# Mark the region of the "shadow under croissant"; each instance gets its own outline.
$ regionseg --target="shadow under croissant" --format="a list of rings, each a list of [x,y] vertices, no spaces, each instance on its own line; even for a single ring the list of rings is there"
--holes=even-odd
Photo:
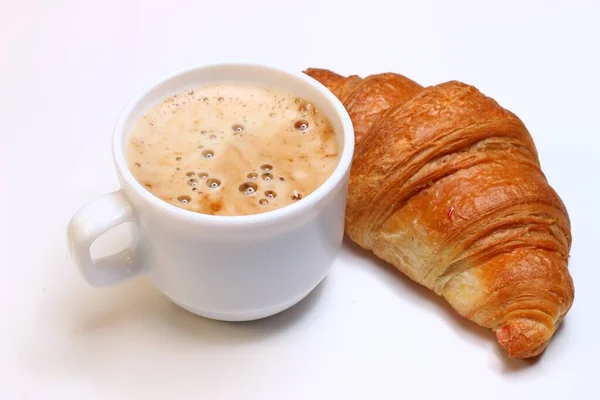
[[[399,270],[390,264],[375,256],[373,253],[362,248],[352,241],[346,236],[344,240],[346,247],[353,257],[369,260],[370,263],[374,263],[379,268],[402,284],[402,289],[408,291],[417,296],[424,298],[442,312],[445,318],[449,320],[456,326],[473,336],[495,343],[495,351],[502,363],[502,373],[513,373],[533,366],[538,363],[543,356],[545,352],[538,356],[526,359],[509,358],[505,350],[500,347],[496,342],[496,338],[492,331],[478,325],[472,321],[458,314],[444,299],[425,287],[412,280]],[[562,324],[557,330],[554,336],[559,335],[562,328]]]
[[[83,285],[71,285],[63,289],[43,303],[43,307],[40,311],[41,318],[63,319],[54,334],[69,338],[68,346],[57,346],[50,349],[28,349],[38,361],[41,350],[49,360],[60,360],[61,365],[77,367],[88,357],[90,349],[103,348],[113,333],[129,328],[138,329],[142,324],[148,332],[154,332],[139,345],[145,346],[148,341],[159,340],[163,336],[178,343],[192,343],[197,350],[201,345],[218,346],[227,346],[261,342],[297,329],[304,324],[308,324],[319,315],[319,298],[327,291],[328,279],[324,280],[310,295],[290,309],[269,318],[241,323],[221,322],[198,317],[176,306],[153,287],[149,281],[142,278],[119,286],[102,290],[95,290]],[[441,298],[426,288],[414,282],[390,265],[345,238],[345,250],[350,256],[362,259],[382,273],[384,279],[399,284],[402,290],[410,292],[414,298],[421,298],[440,310],[451,328],[468,332],[469,336],[494,344],[502,373],[514,373],[536,364],[543,355],[527,360],[509,359],[505,351],[495,343],[495,337],[491,332],[460,316]],[[560,335],[560,327],[555,336]],[[73,302],[74,297],[80,300]]]

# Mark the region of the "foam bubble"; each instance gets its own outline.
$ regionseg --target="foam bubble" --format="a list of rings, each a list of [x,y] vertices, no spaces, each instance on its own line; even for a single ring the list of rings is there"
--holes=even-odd
[[[198,173],[198,177],[201,179],[205,179],[208,178],[209,174],[205,172],[200,172],[202,173]]]
[[[194,176],[194,172],[190,171],[189,170],[186,174],[187,177],[191,177]]]
[[[270,173],[266,172],[261,175],[262,179],[266,181],[269,181],[273,179],[273,175]]]
[[[300,200],[302,198],[302,194],[301,193],[297,191],[293,191],[291,195],[291,199],[297,201],[295,200]]]
[[[269,205],[267,204],[269,203],[267,199],[263,198],[259,200],[259,204],[263,206]]]
[[[298,130],[304,131],[308,129],[309,125],[308,121],[304,120],[299,120],[294,123],[294,127]]]
[[[177,200],[183,204],[187,204],[191,201],[191,197],[187,195],[182,195],[178,197]]]
[[[137,162],[134,164],[136,167],[141,167],[141,164]]]
[[[243,125],[239,124],[234,124],[232,127],[233,131],[236,133],[241,133],[244,129]]]
[[[311,110],[313,105],[307,102],[303,102],[299,105],[298,110],[301,112],[307,112]]]
[[[198,180],[194,178],[188,180],[188,185],[191,186],[198,186]]]
[[[266,197],[272,199],[276,197],[277,196],[276,192],[271,190],[268,190],[264,193]]]
[[[209,159],[213,158],[214,154],[215,153],[211,150],[204,150],[202,153],[203,157]]]
[[[262,164],[260,168],[265,171],[267,171],[267,172],[272,170],[273,169],[272,165],[268,164]]]
[[[215,178],[212,178],[207,180],[207,185],[211,188],[215,189],[219,187],[221,185],[221,181],[220,180]]]
[[[253,173],[249,173],[247,176],[247,178],[252,179],[257,179],[258,175],[257,173],[251,172]]]
[[[242,183],[239,187],[239,191],[244,194],[247,195],[251,195],[255,194],[258,189],[258,185],[256,183],[252,182],[244,182],[246,183]]]

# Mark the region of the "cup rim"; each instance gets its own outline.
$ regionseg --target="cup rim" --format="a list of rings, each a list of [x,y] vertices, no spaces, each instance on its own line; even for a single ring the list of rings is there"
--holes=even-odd
[[[127,186],[135,191],[144,201],[174,217],[189,221],[211,225],[232,226],[261,224],[294,217],[312,209],[334,191],[347,174],[351,166],[354,149],[354,129],[350,118],[346,110],[338,98],[319,82],[303,73],[262,64],[250,63],[213,63],[191,66],[167,75],[142,90],[131,99],[120,114],[114,128],[112,142],[113,158],[118,172],[122,180],[122,185]],[[344,144],[338,164],[327,180],[314,191],[297,202],[277,209],[257,214],[229,216],[203,214],[177,207],[155,196],[146,190],[135,178],[127,165],[123,143],[123,137],[126,133],[125,125],[137,105],[155,88],[177,77],[197,70],[215,68],[219,67],[250,68],[261,68],[297,79],[316,90],[333,106],[341,121]]]

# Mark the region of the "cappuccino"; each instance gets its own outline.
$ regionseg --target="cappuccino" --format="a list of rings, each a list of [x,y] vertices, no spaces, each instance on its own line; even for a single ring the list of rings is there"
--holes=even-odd
[[[277,209],[298,201],[311,193],[324,183],[338,164],[340,148],[334,128],[326,116],[307,100],[288,93],[272,89],[242,84],[228,84],[191,88],[173,95],[156,105],[138,120],[129,135],[127,150],[128,165],[136,180],[155,196],[178,207],[200,213],[215,215],[251,215]]]

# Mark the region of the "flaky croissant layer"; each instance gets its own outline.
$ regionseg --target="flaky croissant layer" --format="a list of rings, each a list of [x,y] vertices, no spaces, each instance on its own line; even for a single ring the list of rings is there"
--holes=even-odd
[[[540,168],[537,152],[530,134],[520,119],[471,86],[458,82],[449,82],[425,88],[402,75],[387,73],[361,78],[356,76],[344,77],[327,70],[309,68],[306,73],[328,87],[344,104],[355,126],[356,146],[352,168],[346,217],[346,232],[352,240],[393,265],[414,280],[444,297],[459,314],[494,331],[501,346],[513,357],[532,357],[542,352],[571,306],[574,298],[573,283],[567,268],[571,239],[569,218],[561,199],[549,185]]]

